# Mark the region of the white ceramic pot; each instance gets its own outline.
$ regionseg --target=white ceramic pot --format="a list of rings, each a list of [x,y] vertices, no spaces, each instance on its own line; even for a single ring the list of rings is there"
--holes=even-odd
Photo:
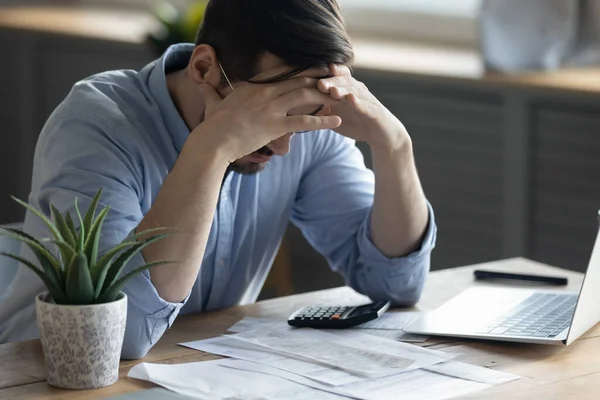
[[[36,297],[36,309],[37,321],[47,369],[47,383],[53,386],[70,389],[88,389],[109,386],[118,380],[120,356],[125,332],[127,309],[127,296],[122,292],[119,299],[111,303],[79,306],[59,305],[52,302],[46,291]]]

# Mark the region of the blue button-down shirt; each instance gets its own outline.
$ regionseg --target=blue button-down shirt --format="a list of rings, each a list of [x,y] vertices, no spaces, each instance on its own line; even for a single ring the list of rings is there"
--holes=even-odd
[[[272,264],[289,220],[298,226],[312,245],[327,258],[332,269],[343,275],[348,285],[373,299],[390,299],[399,304],[412,304],[419,298],[429,266],[436,230],[431,207],[428,231],[420,249],[407,257],[392,259],[385,257],[370,240],[369,222],[374,193],[374,175],[365,165],[361,154],[352,141],[332,131],[321,131],[296,135],[292,140],[290,154],[272,159],[265,170],[255,175],[228,174],[224,180],[199,275],[188,298],[181,304],[170,303],[159,297],[147,271],[131,280],[124,290],[128,296],[128,318],[123,353],[124,358],[140,358],[152,347],[179,314],[203,312],[255,301]],[[30,204],[48,213],[51,203],[63,212],[73,210],[74,199],[79,196],[80,207],[85,210],[99,187],[105,189],[100,203],[112,206],[101,237],[101,250],[114,246],[129,236],[149,210],[163,182],[177,159],[189,133],[167,90],[165,73],[185,66],[194,46],[182,44],[170,48],[163,56],[140,71],[125,70],[101,73],[77,83],[49,119],[43,129],[36,148]],[[34,306],[34,296],[45,290],[40,280],[22,266],[7,298],[0,306],[0,343],[37,337]],[[28,213],[24,230],[37,237],[47,237],[48,233],[41,221]],[[140,254],[128,265],[130,269],[145,263]]]

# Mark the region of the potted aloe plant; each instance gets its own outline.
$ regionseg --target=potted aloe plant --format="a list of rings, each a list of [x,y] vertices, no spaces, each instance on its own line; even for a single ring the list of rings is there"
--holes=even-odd
[[[127,297],[121,290],[127,281],[138,273],[157,265],[169,263],[165,261],[149,263],[121,276],[128,262],[146,246],[169,235],[163,228],[141,232],[99,255],[99,243],[103,223],[109,211],[108,205],[96,213],[102,190],[99,189],[84,217],[74,201],[79,230],[69,212],[63,215],[51,204],[51,219],[35,208],[18,199],[12,198],[41,219],[53,237],[46,239],[37,239],[21,231],[7,227],[0,227],[7,235],[25,244],[30,248],[37,259],[37,264],[18,255],[0,252],[0,254],[20,262],[40,277],[48,291],[38,295],[36,299],[36,316],[48,374],[47,381],[52,386],[73,389],[87,389],[107,386],[117,382],[120,356],[124,337],[127,309]],[[55,245],[56,256],[45,244]]]

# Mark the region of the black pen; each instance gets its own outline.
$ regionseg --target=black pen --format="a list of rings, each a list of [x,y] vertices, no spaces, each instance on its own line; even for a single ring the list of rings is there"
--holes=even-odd
[[[499,279],[510,280],[527,281],[532,282],[545,283],[555,285],[563,285],[563,286],[568,284],[568,279],[563,277],[545,276],[537,275],[533,275],[510,273],[492,271],[478,270],[474,270],[475,279],[480,280],[494,280]]]

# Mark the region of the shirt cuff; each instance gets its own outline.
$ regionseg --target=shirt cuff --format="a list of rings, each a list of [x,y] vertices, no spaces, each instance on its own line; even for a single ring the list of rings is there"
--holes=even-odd
[[[173,324],[179,312],[189,299],[191,291],[182,302],[178,303],[169,302],[163,299],[158,293],[151,281],[149,269],[142,272],[137,274],[128,281],[123,290],[127,294],[130,305],[135,309],[128,311],[139,313],[148,320],[149,335],[151,338],[155,336],[154,329],[161,324],[163,328],[159,335]],[[123,276],[135,269],[141,267],[147,263],[140,251],[130,260],[122,275]],[[134,229],[124,241],[133,241]]]
[[[408,265],[413,266],[420,265],[424,259],[428,257],[435,246],[437,234],[437,227],[435,221],[435,216],[431,204],[427,202],[429,218],[427,231],[422,241],[419,249],[403,257],[390,258],[384,255],[376,246],[372,241],[371,230],[371,213],[369,213],[362,226],[358,241],[360,250],[359,263],[374,268],[381,268],[389,271],[391,267],[399,267],[404,271]]]

